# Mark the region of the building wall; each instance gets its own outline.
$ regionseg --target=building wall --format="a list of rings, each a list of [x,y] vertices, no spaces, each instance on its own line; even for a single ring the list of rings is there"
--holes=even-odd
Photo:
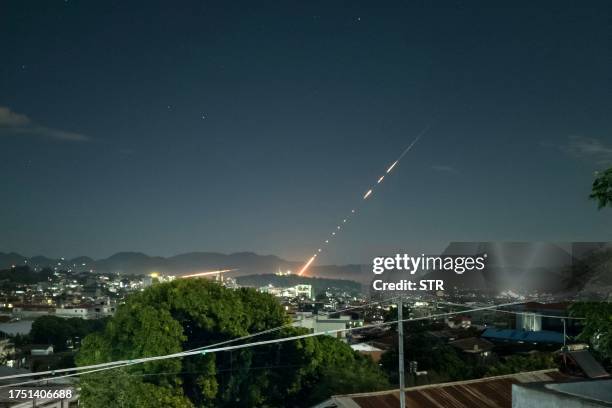
[[[542,388],[533,388],[528,386],[516,385],[512,385],[512,408],[596,408],[609,407],[609,404],[599,403],[595,401],[591,401],[566,393],[556,392]],[[582,390],[587,392],[589,387],[601,387],[595,384],[598,382],[581,382]]]
[[[520,330],[533,331],[538,331],[542,330],[542,318],[534,313],[525,313],[517,316],[517,323],[516,328]]]
[[[56,316],[61,317],[65,317],[69,318],[74,317],[87,318],[88,313],[88,309],[86,308],[57,308],[55,312]]]

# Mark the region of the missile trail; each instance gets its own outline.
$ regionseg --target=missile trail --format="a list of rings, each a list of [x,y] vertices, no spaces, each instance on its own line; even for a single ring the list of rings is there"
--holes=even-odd
[[[236,268],[232,269],[228,269],[209,271],[201,272],[185,275],[180,276],[180,278],[186,278],[197,277],[213,275],[223,273],[239,270]]]
[[[393,169],[398,162],[396,159],[395,163],[394,161],[392,165],[391,163],[391,165],[386,171],[387,174]]]
[[[300,276],[305,272],[315,259],[316,255],[313,255],[303,267],[298,274]]]
[[[375,186],[381,184],[385,178],[385,176],[391,172],[400,162],[403,158],[429,129],[428,125],[417,136],[402,152],[399,156],[387,169],[383,175],[378,178],[376,184],[368,190],[362,197],[362,201],[366,200],[373,194]],[[331,232],[330,236],[324,240],[323,246],[317,250],[315,254],[311,256],[301,269],[297,275],[301,276],[304,274],[315,260],[318,254],[322,252],[323,248],[331,242],[329,241],[336,236],[336,232],[341,230],[341,226],[338,224],[335,231]],[[352,209],[350,214],[341,221],[344,225],[350,218],[355,216],[357,210]]]

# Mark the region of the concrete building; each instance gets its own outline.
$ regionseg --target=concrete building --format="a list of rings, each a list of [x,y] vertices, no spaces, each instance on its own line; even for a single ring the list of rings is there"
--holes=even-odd
[[[517,320],[516,327],[518,330],[533,331],[538,331],[542,330],[542,318],[537,313],[524,312],[523,314],[519,314],[516,318]]]
[[[326,315],[313,315],[312,312],[297,312],[293,324],[294,327],[300,327],[308,329],[312,332],[328,332],[326,335],[342,339],[346,338],[346,332],[337,330],[341,330],[353,327],[358,327],[363,325],[363,320],[355,320],[351,319],[351,316],[345,315],[340,316],[337,318],[331,318]]]
[[[561,333],[565,330],[568,335],[576,335],[581,331],[580,327],[581,323],[579,320],[571,319],[566,319],[565,322],[560,318],[569,317],[568,309],[569,303],[548,303],[528,302],[524,304],[515,306],[514,310],[521,313],[516,316],[516,322],[515,327],[517,330],[532,331],[552,331]]]
[[[88,316],[95,319],[99,318],[108,317],[114,315],[116,308],[116,303],[108,298],[102,298],[97,300],[89,307],[89,311]]]
[[[54,349],[53,345],[49,345],[45,344],[46,345],[31,345],[30,348],[30,354],[33,356],[48,356],[53,354],[54,353]]]
[[[313,292],[312,285],[306,284],[299,284],[295,286],[295,291],[297,296],[303,296],[308,298],[311,299],[313,298]]]
[[[591,408],[612,407],[612,379],[603,379],[599,380],[595,380],[564,382],[524,384],[512,384],[512,408]]]
[[[55,314],[57,317],[70,318],[75,317],[85,319],[87,319],[89,314],[89,309],[86,307],[66,307],[62,308],[58,308],[55,310]]]

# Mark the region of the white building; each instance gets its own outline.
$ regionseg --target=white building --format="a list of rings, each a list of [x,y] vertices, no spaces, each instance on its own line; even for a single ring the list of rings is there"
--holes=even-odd
[[[51,355],[54,353],[54,349],[53,345],[32,345],[31,349],[30,349],[32,357],[33,356],[46,356]]]
[[[314,298],[313,297],[313,294],[312,285],[308,284],[299,284],[294,287],[296,295],[297,296],[304,296],[310,299]]]
[[[65,307],[63,308],[57,308],[55,311],[55,315],[58,317],[69,318],[76,317],[84,319],[88,319],[89,309],[86,307]]]
[[[343,339],[346,338],[346,331],[343,329],[362,326],[364,321],[360,320],[351,320],[351,317],[347,315],[342,315],[337,318],[331,318],[326,315],[314,315],[310,312],[297,312],[293,324],[294,327],[300,327],[305,328],[315,333],[323,332],[327,335],[334,337]]]
[[[540,315],[533,313],[526,312],[517,315],[517,329],[521,330],[530,331],[542,331],[542,319]]]

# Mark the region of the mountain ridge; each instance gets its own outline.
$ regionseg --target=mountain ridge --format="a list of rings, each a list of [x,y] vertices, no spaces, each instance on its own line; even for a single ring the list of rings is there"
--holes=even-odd
[[[40,255],[30,257],[14,252],[5,253],[0,251],[0,269],[5,269],[15,265],[28,265],[41,268],[48,267],[81,271],[93,271],[103,273],[119,273],[129,275],[141,275],[156,272],[172,275],[178,275],[218,269],[238,269],[231,275],[240,276],[275,273],[279,270],[285,271],[290,270],[295,272],[302,266],[303,262],[289,261],[272,254],[262,255],[249,251],[234,252],[227,254],[218,252],[194,251],[166,257],[149,255],[139,251],[121,251],[104,258],[96,259],[86,256],[78,256],[70,259],[52,258]],[[367,282],[367,274],[362,273],[363,267],[359,265],[319,265],[311,267],[312,275],[323,278],[354,280],[361,282]]]

